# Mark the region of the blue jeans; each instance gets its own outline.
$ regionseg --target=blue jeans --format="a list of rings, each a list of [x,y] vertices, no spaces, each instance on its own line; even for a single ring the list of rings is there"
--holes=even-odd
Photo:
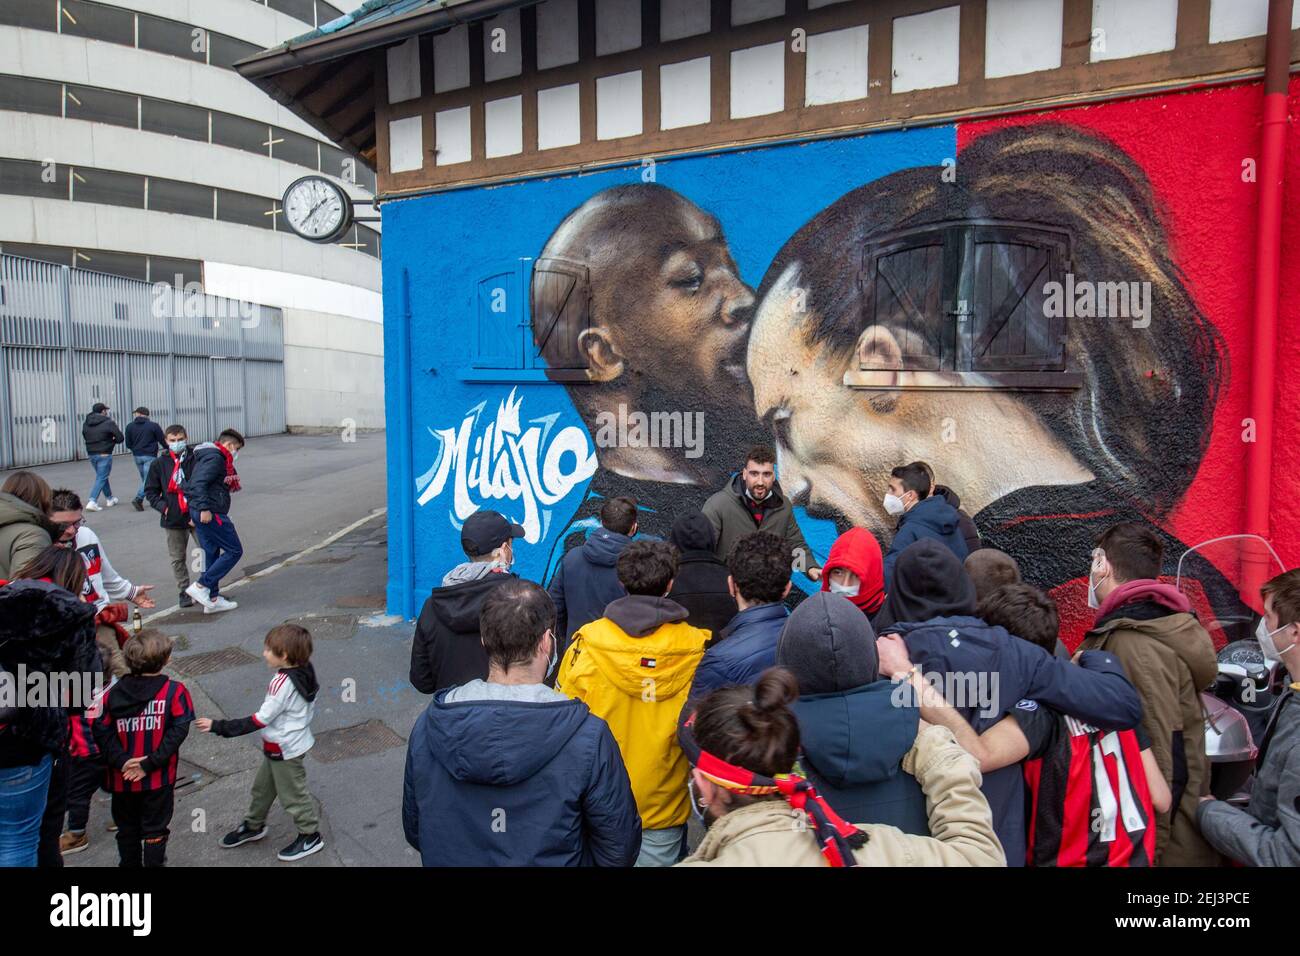
[[[109,477],[112,467],[112,454],[92,454],[88,457],[95,473],[95,480],[87,500],[89,502],[96,502],[98,495],[102,489],[106,499],[112,497],[111,487],[109,481]]]
[[[634,867],[671,867],[682,858],[681,852],[686,833],[685,825],[655,830],[643,830],[641,848]]]
[[[155,459],[151,456],[134,455],[134,461],[141,478],[140,484],[135,496],[135,500],[142,501],[145,496],[145,484],[149,468]]]
[[[46,754],[39,764],[0,769],[0,867],[35,867],[42,819],[45,808],[53,760],[52,755]]]
[[[198,579],[198,583],[209,590],[209,597],[214,598],[218,597],[220,580],[233,569],[242,556],[242,546],[234,525],[228,515],[214,514],[210,523],[205,524],[196,519],[194,528],[198,542],[205,554],[205,571]]]

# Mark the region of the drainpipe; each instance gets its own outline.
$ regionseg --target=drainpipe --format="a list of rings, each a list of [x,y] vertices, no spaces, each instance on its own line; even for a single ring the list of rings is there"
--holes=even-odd
[[[1293,0],[1270,0],[1266,47],[1263,118],[1258,163],[1259,204],[1253,322],[1254,329],[1249,414],[1255,421],[1255,441],[1247,447],[1245,531],[1270,539],[1270,494],[1273,451],[1278,306],[1280,291],[1281,222],[1286,140],[1288,129],[1287,102]],[[1272,573],[1266,554],[1244,556],[1242,580],[1243,598],[1252,606],[1258,603],[1258,588]]]

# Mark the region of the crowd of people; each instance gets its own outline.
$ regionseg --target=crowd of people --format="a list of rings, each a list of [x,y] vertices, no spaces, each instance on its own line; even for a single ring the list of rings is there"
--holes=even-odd
[[[1090,866],[1295,865],[1300,862],[1300,684],[1291,684],[1272,714],[1248,804],[1213,798],[1200,694],[1218,673],[1214,645],[1182,591],[1160,580],[1164,543],[1147,525],[1127,522],[1108,527],[1095,543],[1087,590],[1097,618],[1072,655],[1063,644],[1053,597],[1024,581],[1014,557],[983,545],[974,524],[924,461],[892,468],[883,507],[897,522],[887,549],[864,527],[840,534],[823,563],[814,559],[776,477],[774,452],[759,446],[701,510],[674,516],[668,541],[640,535],[636,501],[612,496],[600,507],[600,527],[565,554],[545,588],[511,572],[522,528],[492,510],[472,514],[461,530],[466,560],[451,567],[423,605],[414,637],[410,680],[433,698],[409,738],[403,800],[404,835],[426,865],[863,865]],[[1264,656],[1294,675],[1300,667],[1300,569],[1264,584],[1258,639]],[[798,602],[790,599],[798,572],[821,587]],[[691,815],[706,828],[702,839],[692,838]]]
[[[868,528],[847,528],[818,563],[776,478],[773,451],[755,447],[735,477],[698,510],[675,516],[667,541],[639,534],[639,505],[628,496],[605,499],[595,531],[565,554],[545,588],[512,572],[524,529],[496,511],[478,510],[460,529],[465,559],[449,568],[422,608],[412,642],[410,683],[432,699],[410,732],[403,783],[403,834],[426,865],[675,866],[1084,866],[1297,865],[1300,854],[1300,684],[1290,684],[1270,716],[1248,802],[1214,799],[1200,694],[1217,676],[1214,645],[1181,590],[1160,580],[1164,544],[1146,524],[1116,523],[1096,539],[1087,588],[1097,618],[1072,654],[1063,644],[1053,598],[1025,581],[1013,556],[984,546],[974,525],[923,461],[891,469],[884,509],[898,521],[887,549]],[[265,635],[263,657],[273,675],[259,711],[234,720],[199,717],[185,685],[167,674],[172,642],[157,630],[127,625],[127,606],[151,607],[150,585],[134,585],[114,570],[77,494],[18,471],[0,489],[0,668],[9,673],[103,673],[95,699],[0,707],[0,865],[53,865],[85,847],[94,792],[109,791],[121,866],[165,864],[179,751],[191,728],[229,738],[259,732],[264,755],[243,821],[219,841],[228,850],[266,837],[268,812],[278,799],[298,831],[278,859],[298,861],[325,846],[304,766],[318,692],[309,631],[286,623]],[[241,553],[229,512],[242,436],[232,431],[193,449],[177,425],[142,474],[144,498],[159,512],[179,591],[217,613],[221,578]],[[1262,654],[1289,674],[1300,673],[1300,569],[1264,583],[1257,636]],[[190,583],[184,555],[194,537],[208,558],[204,574]],[[798,573],[818,588],[795,594]]]
[[[245,439],[234,429],[223,430],[216,442],[190,445],[184,426],[158,427],[142,406],[123,437],[103,403],[96,403],[82,429],[96,480],[86,500],[69,488],[54,488],[32,471],[13,471],[0,487],[0,673],[12,698],[26,689],[17,675],[90,678],[82,682],[47,683],[41,699],[0,701],[0,866],[61,866],[63,857],[89,847],[87,824],[94,792],[102,788],[112,793],[112,816],[123,866],[162,865],[179,750],[194,715],[184,686],[162,674],[170,655],[170,642],[143,626],[138,610],[155,608],[154,585],[133,583],[115,570],[103,541],[85,522],[85,513],[116,505],[109,483],[113,446],[126,440],[142,477],[134,504],[142,512],[144,500],[157,512],[174,573],[180,607],[202,604],[205,613],[222,613],[238,606],[219,594],[220,583],[243,554],[230,513],[231,493],[241,489],[234,462]],[[190,581],[190,542],[203,551],[203,570],[196,581]]]

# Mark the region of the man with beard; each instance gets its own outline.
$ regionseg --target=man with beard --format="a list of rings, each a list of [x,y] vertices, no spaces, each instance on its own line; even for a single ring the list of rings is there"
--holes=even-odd
[[[821,567],[816,562],[795,519],[791,502],[781,491],[775,475],[775,453],[769,447],[760,445],[750,449],[743,469],[707,500],[702,510],[714,527],[716,534],[715,554],[725,561],[739,540],[757,531],[771,534],[787,543],[794,558],[794,569],[803,570],[812,581],[820,581]]]
[[[744,365],[752,292],[740,279],[718,221],[679,193],[651,182],[604,189],[568,215],[549,238],[534,266],[531,293],[534,338],[551,380],[566,383],[572,403],[596,441],[600,467],[583,502],[551,557],[547,575],[566,548],[580,544],[599,523],[597,512],[607,498],[626,495],[639,501],[638,525],[643,534],[667,538],[674,515],[694,496],[693,485],[714,486],[726,477],[712,462],[732,460],[759,435]],[[709,455],[703,455],[703,434],[689,447],[659,447],[624,428],[631,440],[610,442],[601,437],[618,431],[604,423],[637,413],[677,414],[709,430]]]

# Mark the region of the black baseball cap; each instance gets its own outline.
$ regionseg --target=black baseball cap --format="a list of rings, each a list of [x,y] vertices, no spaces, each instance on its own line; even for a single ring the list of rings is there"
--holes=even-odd
[[[462,548],[469,557],[489,554],[508,539],[524,537],[525,531],[523,527],[510,521],[498,512],[481,510],[470,516],[464,523],[461,533]]]

